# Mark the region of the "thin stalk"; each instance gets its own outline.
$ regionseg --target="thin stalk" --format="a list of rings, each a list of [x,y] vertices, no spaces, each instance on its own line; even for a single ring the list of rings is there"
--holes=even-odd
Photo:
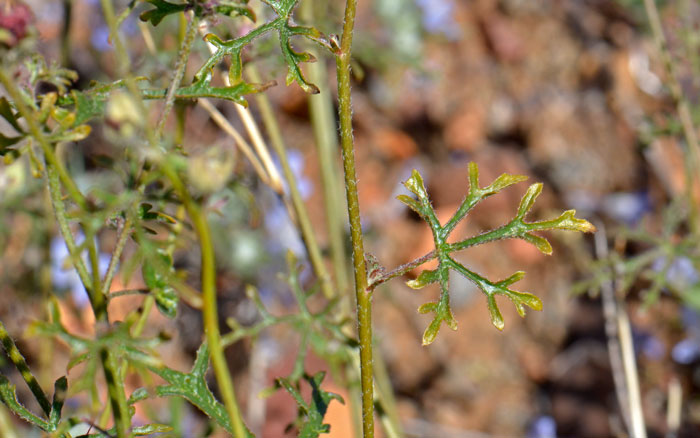
[[[368,287],[364,256],[364,250],[357,185],[352,127],[352,112],[350,78],[352,37],[358,0],[347,0],[340,50],[336,57],[339,103],[340,130],[347,203],[351,234],[355,287],[355,293],[357,302],[358,333],[360,344],[360,363],[361,377],[363,438],[374,438],[374,421],[372,351],[371,292]]]
[[[250,162],[258,176],[265,185],[270,185],[270,179],[262,164],[248,143],[243,137],[218,109],[206,99],[198,99],[198,104],[204,108],[210,115],[213,121],[227,134],[232,137],[242,152]]]
[[[91,266],[92,280],[91,285],[91,289],[96,296],[102,296],[101,300],[96,300],[96,302],[101,301],[102,305],[106,307],[106,304],[104,296],[102,292],[99,269],[99,257],[96,245],[88,245],[88,255],[90,262]],[[86,235],[86,242],[94,242],[95,237],[92,232]]]
[[[193,201],[177,174],[166,163],[163,167],[163,171],[171,181],[176,191],[180,196],[199,239],[201,255],[201,276],[203,308],[202,306],[205,334],[210,349],[211,361],[226,409],[231,420],[236,438],[242,438],[248,436],[236,398],[232,379],[223,352],[223,347],[218,322],[215,261],[214,250],[210,230],[205,217],[198,205]]]
[[[290,166],[282,134],[271,106],[269,100],[265,94],[256,94],[256,98],[262,118],[268,133],[273,149],[278,156],[289,191],[289,195],[298,223],[305,246],[307,250],[312,267],[320,283],[321,290],[326,298],[331,299],[338,295],[335,291],[329,274],[323,259],[309,215],[299,190],[297,180]],[[247,71],[253,82],[261,82],[258,70],[251,66]]]
[[[175,72],[172,80],[167,92],[162,113],[156,129],[155,135],[156,139],[160,139],[169,113],[173,106],[175,99],[176,91],[182,82],[197,28],[197,20],[195,15],[190,10],[184,37],[181,43],[175,68]]]
[[[340,212],[346,207],[340,195],[341,191],[340,182],[338,178],[339,169],[338,164],[335,160],[338,147],[337,130],[330,90],[328,90],[326,66],[324,64],[324,56],[311,47],[307,51],[318,58],[318,62],[308,64],[307,71],[310,81],[319,88],[320,93],[308,95],[309,108],[319,162],[326,216],[326,220],[331,257],[336,283],[339,291],[344,294],[348,288],[347,263],[344,241],[344,221]],[[314,4],[312,0],[302,2],[300,13],[301,19],[310,22],[314,22]]]
[[[69,226],[61,191],[59,178],[57,170],[48,163],[46,163],[47,181],[48,190],[56,219],[73,264],[78,274],[83,285],[85,285],[89,293],[90,289],[89,287],[92,283],[90,276],[77,248],[72,232]]]
[[[100,355],[102,362],[113,414],[115,426],[118,438],[129,438],[132,436],[130,428],[130,417],[126,399],[120,379],[118,379],[119,373],[114,356],[105,348],[100,351]]]
[[[105,296],[110,292],[111,286],[116,270],[118,264],[124,249],[127,240],[130,234],[136,214],[136,208],[131,208],[127,214],[126,219],[118,224],[117,234],[118,236],[116,246],[112,253],[108,267],[102,282],[102,292]]]

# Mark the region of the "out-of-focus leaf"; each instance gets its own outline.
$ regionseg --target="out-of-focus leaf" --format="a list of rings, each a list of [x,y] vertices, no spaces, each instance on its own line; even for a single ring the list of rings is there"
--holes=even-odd
[[[337,394],[325,391],[321,387],[321,383],[325,376],[325,372],[322,371],[312,376],[304,374],[304,379],[311,387],[312,391],[310,401],[307,403],[303,398],[298,387],[295,387],[288,379],[282,378],[277,380],[277,384],[288,392],[294,399],[298,405],[301,418],[301,424],[298,436],[300,438],[316,438],[321,434],[330,432],[330,425],[322,423],[330,402],[334,399],[344,404],[342,397]]]

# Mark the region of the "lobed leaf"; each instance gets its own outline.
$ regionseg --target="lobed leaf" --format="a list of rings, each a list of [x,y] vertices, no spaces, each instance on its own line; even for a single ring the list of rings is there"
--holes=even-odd
[[[0,399],[15,415],[47,432],[52,432],[53,430],[51,424],[34,414],[25,407],[18,401],[16,393],[16,387],[10,383],[6,376],[0,375]]]
[[[532,207],[536,199],[540,194],[543,187],[543,183],[535,183],[530,186],[525,194],[522,198],[517,212],[516,218],[522,219],[526,214]]]
[[[325,372],[321,371],[312,376],[304,373],[304,379],[311,387],[311,393],[310,402],[307,403],[302,396],[297,386],[296,388],[289,379],[283,378],[277,379],[276,383],[280,387],[284,388],[294,399],[299,407],[300,415],[303,416],[298,436],[300,438],[316,438],[321,434],[330,432],[330,425],[322,423],[329,405],[332,400],[336,400],[344,404],[343,398],[337,394],[325,391],[321,387],[321,383],[325,377]]]
[[[440,277],[438,270],[423,270],[416,279],[410,280],[406,282],[407,286],[413,289],[420,289],[430,284],[434,283],[438,281]],[[420,313],[425,313],[424,311]]]
[[[223,0],[216,3],[194,2],[190,1],[186,3],[172,3],[162,0],[141,0],[150,4],[155,7],[140,14],[139,19],[145,22],[150,22],[152,26],[157,26],[163,19],[169,15],[183,12],[192,8],[197,17],[204,17],[209,15],[218,14],[228,16],[245,16],[254,22],[256,17],[254,13],[250,8],[246,6],[247,1],[238,2],[224,1]]]
[[[157,26],[166,16],[185,11],[189,5],[185,3],[183,4],[176,4],[161,0],[143,0],[146,2],[156,7],[154,9],[148,10],[140,14],[139,19],[145,22],[150,22],[153,26]]]

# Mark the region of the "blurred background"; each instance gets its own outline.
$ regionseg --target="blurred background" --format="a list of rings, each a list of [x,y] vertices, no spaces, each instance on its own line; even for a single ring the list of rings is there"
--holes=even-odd
[[[442,330],[433,345],[421,347],[421,334],[431,319],[415,310],[439,293],[431,287],[416,292],[395,279],[374,292],[375,335],[395,394],[399,416],[407,436],[453,438],[522,437],[628,437],[633,414],[625,401],[634,392],[625,374],[618,339],[634,347],[642,412],[649,437],[700,437],[700,270],[696,152],[690,132],[700,125],[700,4],[692,0],[657,1],[666,41],[653,34],[643,0],[361,0],[356,32],[353,101],[359,189],[367,249],[388,269],[410,261],[432,250],[431,230],[396,199],[412,169],[420,170],[439,216],[445,221],[456,210],[468,190],[467,163],[478,162],[483,186],[504,172],[525,175],[545,186],[529,220],[548,219],[570,208],[599,227],[597,236],[549,232],[555,255],[545,256],[523,240],[503,241],[458,253],[460,262],[491,279],[505,278],[520,269],[528,274],[518,287],[541,296],[545,310],[519,318],[510,303],[501,305],[507,327],[501,333],[491,325],[482,293],[463,278],[451,277],[451,295],[459,331]],[[89,335],[92,317],[77,276],[65,269],[66,249],[58,235],[41,179],[33,178],[26,158],[0,165],[0,317],[46,383],[65,372],[68,350],[45,340],[23,335],[32,320],[43,317],[46,293],[58,293],[69,329]],[[231,165],[204,170],[201,177],[225,174],[216,214],[209,218],[218,238],[220,313],[247,325],[256,319],[256,310],[245,297],[244,285],[256,285],[264,302],[281,311],[293,304],[288,284],[276,274],[286,271],[285,253],[291,249],[303,263],[306,250],[280,199],[256,177],[243,155],[232,152]],[[32,37],[44,58],[79,72],[75,88],[115,78],[118,67],[98,0],[3,0],[0,4],[0,42],[10,46]],[[246,61],[255,61],[263,77],[281,84],[268,90],[302,192],[323,247],[327,249],[324,190],[306,94],[295,84],[284,87],[284,67],[270,38],[246,53]],[[282,437],[297,408],[284,393],[262,400],[256,395],[277,377],[290,373],[300,341],[289,331],[273,329],[227,350],[248,420],[267,437]],[[80,187],[115,188],[113,163],[130,134],[122,113],[93,126],[93,134],[64,153]],[[167,81],[177,47],[178,19],[169,17],[147,34],[137,16],[147,5],[139,5],[120,26],[136,73]],[[150,330],[167,332],[173,338],[160,353],[173,368],[187,370],[202,336],[200,314],[182,302],[175,321],[154,314]],[[527,186],[523,182],[481,203],[454,233],[460,239],[502,225],[512,217]],[[198,106],[188,110],[185,147],[194,157],[213,146],[231,152],[233,144]],[[315,26],[327,34],[340,33],[342,2],[314,0]],[[337,403],[330,410],[331,438],[353,437],[351,411]],[[176,254],[176,268],[198,275],[197,248],[180,248]],[[328,81],[318,84],[323,93],[335,94],[333,59],[318,56]],[[207,54],[199,37],[184,80],[189,80]],[[184,431],[197,429],[201,416],[181,405]],[[116,234],[108,231],[98,236],[106,267]],[[138,307],[141,297],[114,302],[113,316]],[[230,103],[216,103],[234,126],[243,128]],[[251,25],[223,20],[214,27],[236,33]],[[309,370],[329,369],[323,360],[310,353],[306,361]],[[630,336],[617,335],[620,315],[629,317]],[[17,378],[13,365],[1,356],[1,373]],[[303,282],[313,283],[308,266],[300,275]],[[114,1],[118,14],[129,2]],[[340,382],[330,388],[347,396]],[[679,117],[685,106],[690,122]],[[4,421],[17,421],[5,410]],[[260,109],[251,97],[253,115]]]

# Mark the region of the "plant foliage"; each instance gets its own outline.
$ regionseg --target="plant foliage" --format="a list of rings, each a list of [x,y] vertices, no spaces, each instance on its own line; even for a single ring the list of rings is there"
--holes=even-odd
[[[565,230],[591,232],[596,229],[588,221],[576,218],[574,209],[566,211],[556,218],[548,221],[526,222],[525,217],[532,208],[536,199],[542,191],[542,183],[532,184],[523,197],[513,219],[503,226],[467,239],[452,243],[447,242],[451,233],[459,222],[482,200],[497,193],[508,186],[524,181],[527,177],[520,175],[503,174],[486,187],[480,187],[478,166],[472,162],[469,166],[469,192],[458,209],[445,225],[441,225],[431,203],[421,175],[415,169],[404,185],[416,198],[399,194],[398,199],[421,216],[431,228],[435,245],[435,255],[438,260],[438,267],[434,270],[424,270],[416,279],[408,281],[407,285],[414,289],[420,289],[432,283],[439,283],[441,293],[438,301],[424,304],[417,309],[421,313],[434,313],[434,318],[423,334],[423,344],[428,345],[434,341],[443,322],[452,329],[456,331],[457,324],[450,307],[449,294],[449,271],[454,270],[475,284],[485,294],[492,324],[501,331],[506,325],[496,302],[496,295],[503,295],[512,301],[519,315],[525,316],[525,305],[535,310],[542,310],[542,301],[533,294],[513,290],[509,286],[522,279],[526,273],[519,271],[503,280],[492,281],[467,268],[450,256],[454,252],[492,241],[510,238],[520,238],[532,244],[541,252],[548,255],[552,254],[552,248],[547,239],[534,233],[547,230]]]

